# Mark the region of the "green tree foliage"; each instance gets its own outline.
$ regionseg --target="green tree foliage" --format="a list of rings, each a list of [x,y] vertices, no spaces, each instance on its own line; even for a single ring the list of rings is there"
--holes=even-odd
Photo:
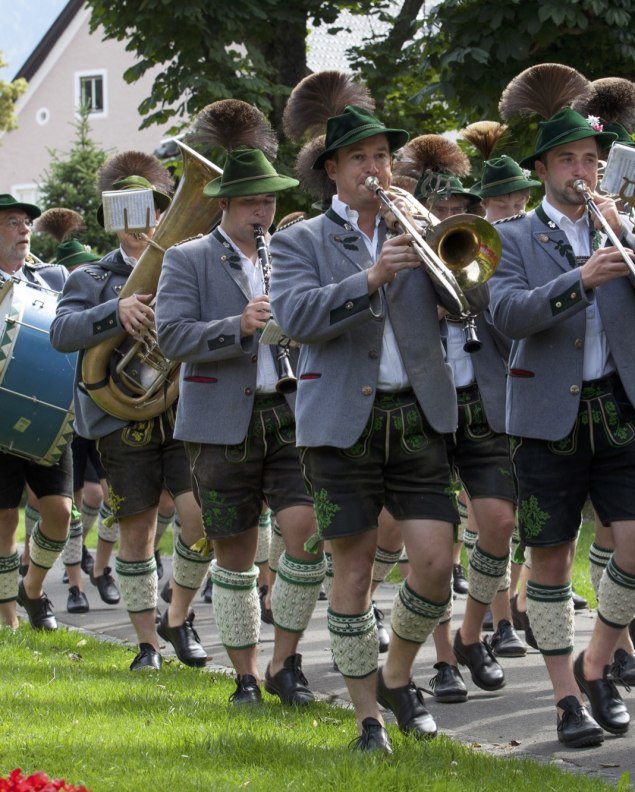
[[[16,128],[17,125],[15,115],[15,104],[19,97],[27,90],[27,81],[21,78],[10,83],[0,80],[0,131],[8,131]],[[0,51],[0,69],[6,67],[7,63],[4,60]]]
[[[532,65],[549,62],[562,63],[575,68],[591,80],[609,76],[633,78],[635,62],[635,6],[632,0],[444,0],[431,10],[428,19],[422,73],[437,76],[436,80],[427,80],[418,97],[421,101],[442,100],[461,125],[482,119],[498,120],[498,102],[503,89],[513,77]],[[512,126],[518,146],[527,149],[527,141],[535,137],[536,121]]]
[[[76,132],[71,150],[67,153],[51,151],[52,160],[43,182],[38,186],[41,196],[39,206],[43,211],[50,208],[59,207],[76,210],[84,219],[86,229],[77,235],[81,242],[88,245],[97,253],[104,254],[116,246],[116,235],[105,232],[96,219],[96,211],[100,204],[100,198],[96,190],[96,173],[109,155],[99,148],[91,138],[87,110],[81,110],[75,126]],[[55,257],[57,242],[49,234],[34,234],[32,242],[32,250],[41,260],[50,261]]]

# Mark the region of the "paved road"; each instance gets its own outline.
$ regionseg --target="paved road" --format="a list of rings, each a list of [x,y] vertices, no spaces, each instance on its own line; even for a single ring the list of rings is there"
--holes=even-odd
[[[584,750],[564,750],[556,739],[555,716],[551,691],[544,665],[538,652],[530,649],[525,657],[503,660],[507,681],[506,688],[490,694],[475,687],[466,672],[465,676],[469,691],[469,701],[461,704],[437,704],[430,695],[425,699],[441,731],[465,743],[474,745],[500,756],[533,757],[596,777],[614,781],[627,771],[635,781],[635,699],[633,693],[624,693],[634,725],[624,738],[607,734],[603,746]],[[96,635],[126,643],[135,649],[135,636],[123,606],[108,606],[101,602],[95,589],[85,577],[85,589],[92,608],[88,614],[74,616],[65,612],[67,587],[62,584],[62,568],[59,563],[48,576],[46,590],[54,605],[59,622],[87,630]],[[302,640],[303,668],[315,692],[342,701],[349,700],[341,675],[333,671],[326,621],[326,602],[318,602],[311,627]],[[197,596],[194,602],[197,629],[210,656],[209,668],[230,668],[229,660],[219,641],[213,616],[213,607]],[[424,688],[433,674],[434,650],[430,640],[420,651],[415,666],[415,681]],[[576,614],[576,654],[587,643],[593,624],[594,613],[587,611]],[[271,651],[273,627],[262,624],[259,667],[263,675]],[[377,592],[377,603],[388,615],[396,589],[395,585],[383,584]],[[454,626],[458,625],[464,611],[465,597],[455,599]],[[175,656],[169,643],[162,651],[165,656]],[[170,575],[171,561],[164,558],[165,574]]]

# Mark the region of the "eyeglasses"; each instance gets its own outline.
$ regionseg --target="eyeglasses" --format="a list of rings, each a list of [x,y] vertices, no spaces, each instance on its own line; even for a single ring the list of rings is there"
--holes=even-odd
[[[0,224],[13,230],[17,230],[19,228],[24,225],[26,228],[31,229],[33,226],[33,220],[29,218],[23,219],[12,218]]]

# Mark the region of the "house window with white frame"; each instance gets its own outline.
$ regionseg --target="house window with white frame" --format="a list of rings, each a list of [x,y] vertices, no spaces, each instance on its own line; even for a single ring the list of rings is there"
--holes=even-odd
[[[75,87],[76,103],[76,107],[85,106],[88,108],[90,115],[94,117],[105,116],[107,113],[107,95],[106,74],[104,70],[97,70],[93,71],[87,71],[76,74],[76,83]]]

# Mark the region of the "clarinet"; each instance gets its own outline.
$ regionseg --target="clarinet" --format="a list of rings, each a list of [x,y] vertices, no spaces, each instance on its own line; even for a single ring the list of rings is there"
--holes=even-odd
[[[297,389],[297,381],[290,362],[289,343],[276,345],[275,354],[275,360],[278,377],[278,381],[276,385],[276,391],[281,394],[292,393]],[[258,259],[262,269],[265,295],[269,294],[271,271],[271,258],[263,229],[260,225],[254,224],[253,229]]]

